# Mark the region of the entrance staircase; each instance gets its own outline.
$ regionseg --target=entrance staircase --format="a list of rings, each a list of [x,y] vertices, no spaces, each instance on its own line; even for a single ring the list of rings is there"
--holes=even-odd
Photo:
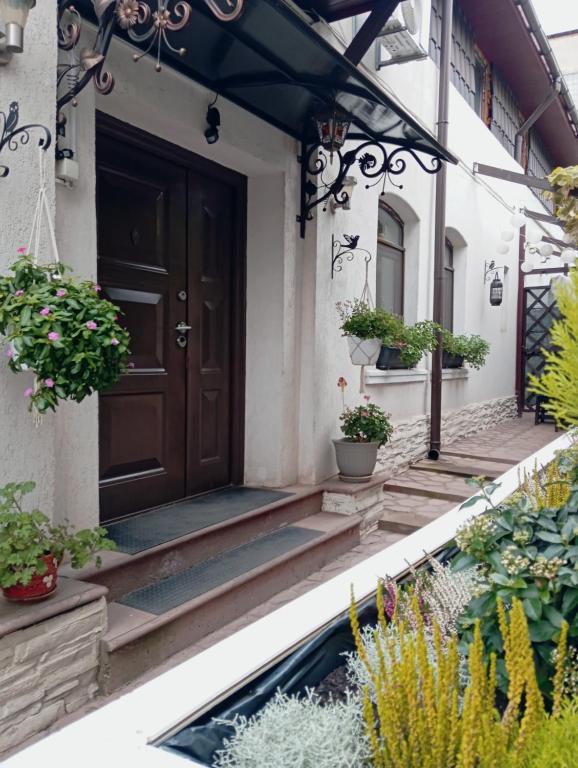
[[[106,553],[102,567],[62,573],[106,586],[109,590],[108,629],[104,640],[101,670],[102,693],[109,693],[132,681],[168,658],[298,582],[359,543],[361,518],[321,512],[323,490],[314,490],[283,494],[284,498],[132,553],[120,552]],[[153,513],[164,512],[169,529],[171,516],[179,514],[179,504]]]

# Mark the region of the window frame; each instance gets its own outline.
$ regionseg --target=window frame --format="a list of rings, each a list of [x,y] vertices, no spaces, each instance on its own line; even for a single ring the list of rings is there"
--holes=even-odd
[[[455,279],[454,246],[450,240],[446,235],[445,239],[444,254],[444,262],[443,266],[444,274],[444,305],[443,309],[445,310],[445,303],[447,298],[445,294],[447,286],[447,280],[446,275],[447,273],[451,274],[451,285],[452,289],[451,302],[451,327],[446,329],[453,333],[454,329],[455,309]],[[451,265],[446,265],[446,253],[448,249],[451,255]],[[443,327],[446,327],[444,323]]]
[[[401,303],[400,316],[403,317],[405,306],[405,223],[399,214],[389,205],[384,200],[379,200],[378,221],[377,246],[382,245],[397,251],[401,259]],[[401,244],[394,243],[379,234],[379,210],[384,210],[399,226],[401,233]],[[375,255],[377,259],[376,266],[376,284],[377,282],[377,271],[379,263],[378,250]]]

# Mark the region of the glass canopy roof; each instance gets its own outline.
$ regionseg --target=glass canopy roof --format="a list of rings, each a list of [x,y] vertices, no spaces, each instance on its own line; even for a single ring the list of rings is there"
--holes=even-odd
[[[164,46],[161,57],[164,63],[258,116],[298,140],[315,140],[312,115],[322,107],[335,103],[351,116],[355,138],[363,136],[379,141],[409,148],[455,162],[455,158],[440,146],[433,136],[316,32],[307,16],[287,0],[245,0],[245,9],[237,21],[221,22],[202,0],[191,0],[191,20],[183,30],[170,32],[171,47],[187,49],[183,57]],[[91,0],[79,0],[74,4],[85,16],[94,18]],[[146,0],[152,11],[156,10],[156,0]],[[126,36],[117,24],[115,34]]]

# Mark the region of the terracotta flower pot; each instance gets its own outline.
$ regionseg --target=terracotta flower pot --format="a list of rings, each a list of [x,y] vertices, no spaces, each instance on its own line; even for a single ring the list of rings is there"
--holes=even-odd
[[[35,575],[27,585],[17,584],[13,586],[1,589],[6,600],[17,602],[21,602],[36,601],[44,599],[54,592],[57,586],[57,576],[58,562],[54,556],[50,554],[42,557],[48,569],[42,574]]]
[[[333,442],[335,448],[336,460],[338,465],[340,478],[346,482],[368,482],[374,471],[377,460],[377,454],[380,443],[374,442],[370,443],[354,442],[343,439],[334,439]]]

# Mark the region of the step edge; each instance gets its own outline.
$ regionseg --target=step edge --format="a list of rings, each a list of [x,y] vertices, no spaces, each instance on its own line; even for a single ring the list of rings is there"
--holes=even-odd
[[[109,639],[106,632],[102,639],[103,648],[108,654],[113,653],[118,649],[138,640],[148,634],[150,630],[159,628],[171,623],[175,618],[198,609],[216,599],[228,591],[233,581],[238,588],[250,582],[275,567],[280,566],[289,561],[294,557],[307,551],[317,549],[331,540],[360,528],[362,520],[358,515],[344,517],[345,523],[337,526],[332,531],[324,533],[320,536],[293,549],[207,592],[181,604],[166,612],[158,615],[151,614],[151,620],[120,635]]]
[[[219,531],[249,522],[286,507],[308,501],[318,495],[322,501],[322,491],[317,489],[301,494],[292,496],[252,510],[237,516],[197,530],[132,554],[120,552],[128,559],[104,565],[99,568],[92,566],[87,569],[83,569],[82,580],[89,581],[91,577],[96,577],[100,574],[112,574],[116,571],[125,569],[136,563],[162,554],[181,545],[200,540],[209,534],[219,533]]]

